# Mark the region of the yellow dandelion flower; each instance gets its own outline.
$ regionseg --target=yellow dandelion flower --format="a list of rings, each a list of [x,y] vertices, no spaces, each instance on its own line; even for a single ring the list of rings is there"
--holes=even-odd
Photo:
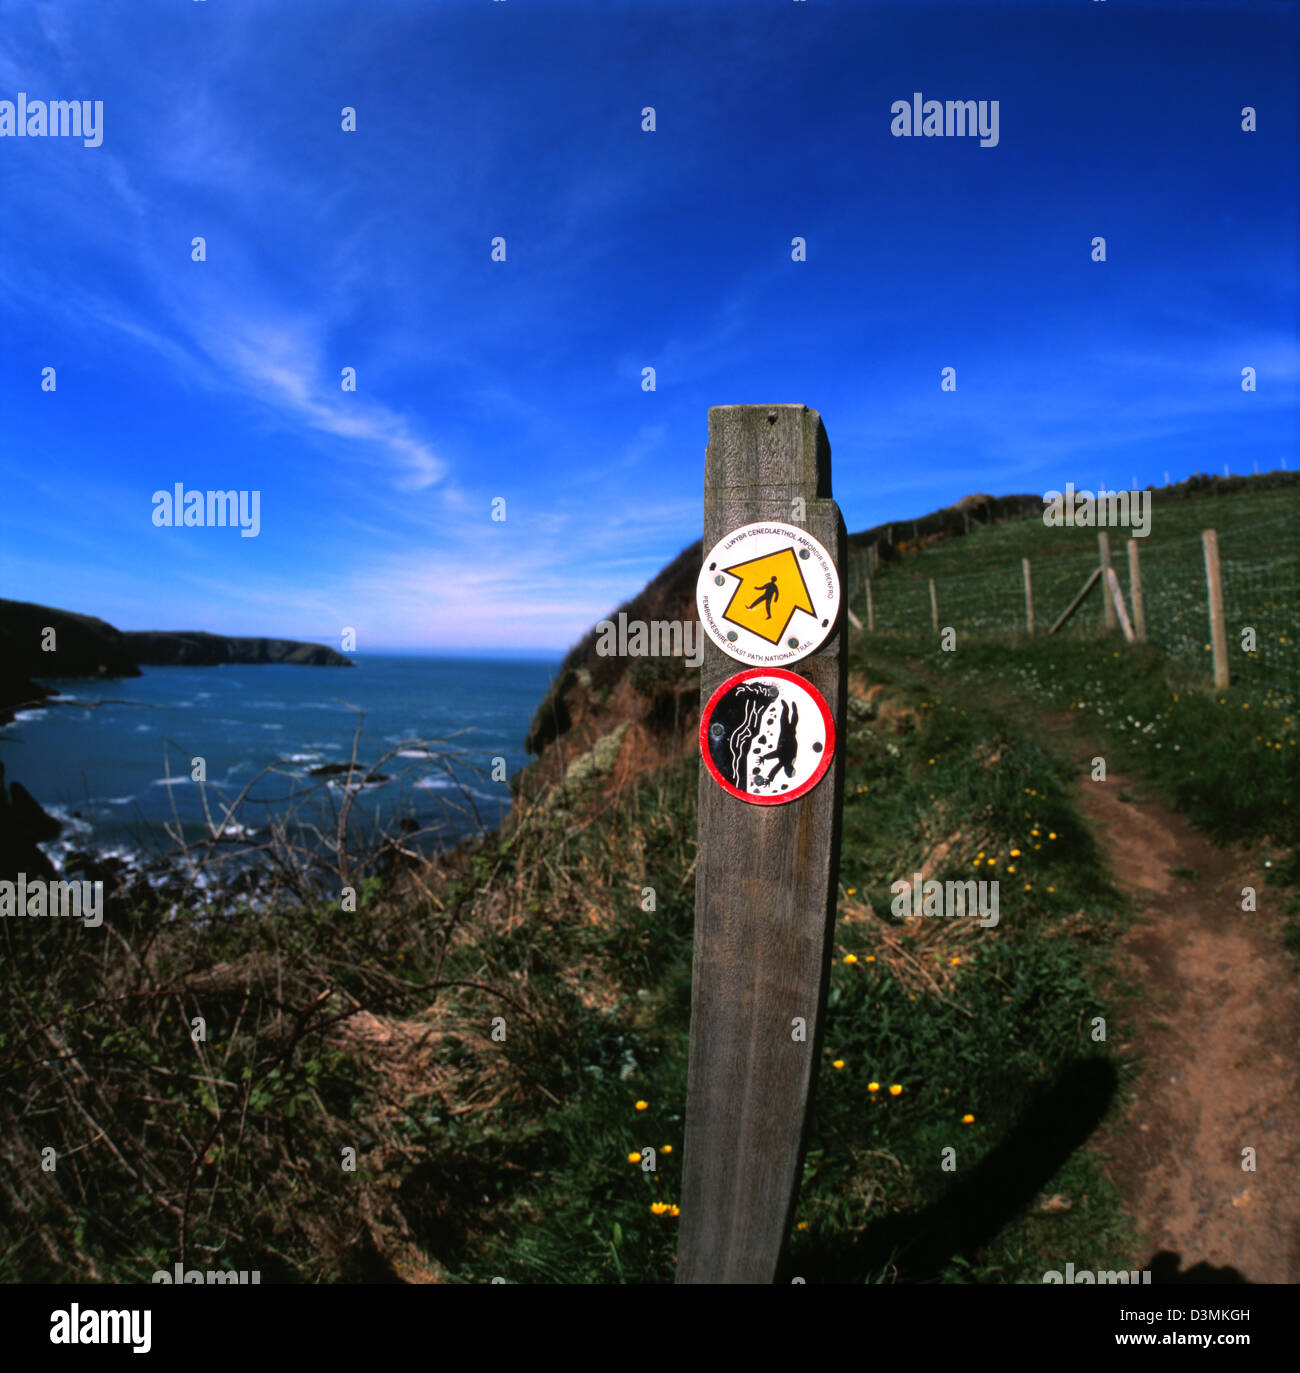
[[[639,1099],[635,1104],[635,1109],[638,1111],[642,1111],[648,1108],[648,1102]]]
[[[1049,840],[1056,840],[1057,836],[1056,832],[1049,832],[1048,836]]]
[[[962,1124],[970,1124],[974,1122],[974,1115],[968,1113],[962,1117]]]
[[[890,1085],[889,1091],[891,1095],[896,1096],[900,1095],[903,1089],[901,1085],[897,1084]]]
[[[1021,851],[1018,849],[1014,849],[1010,851],[1010,857],[1017,857],[1021,856]]]
[[[876,956],[870,955],[866,956],[864,961],[868,962],[872,962],[876,961]]]
[[[630,1152],[627,1157],[629,1163],[639,1163],[641,1160],[641,1156],[639,1152]]]
[[[668,1208],[668,1212],[671,1216],[676,1217],[680,1215],[680,1207],[674,1203]]]
[[[1009,874],[1014,874],[1016,871],[1016,865],[1009,865],[1007,870]]]
[[[842,1069],[845,1065],[845,1061],[841,1059],[837,1059],[832,1062],[832,1067],[836,1069]]]
[[[857,955],[851,953],[844,956],[844,962],[847,964],[855,964],[858,960]]]
[[[665,1154],[670,1154],[674,1147],[670,1144],[666,1144],[661,1148],[661,1152]]]
[[[856,894],[856,889],[850,887],[847,891],[847,895],[851,896]]]
[[[868,1092],[874,1093],[879,1091],[880,1084],[877,1082],[870,1082],[868,1085]]]
[[[651,1213],[657,1215],[663,1215],[670,1209],[667,1203],[657,1202],[650,1205]]]
[[[797,1222],[796,1229],[799,1230],[806,1230],[808,1227],[808,1222],[804,1221]]]

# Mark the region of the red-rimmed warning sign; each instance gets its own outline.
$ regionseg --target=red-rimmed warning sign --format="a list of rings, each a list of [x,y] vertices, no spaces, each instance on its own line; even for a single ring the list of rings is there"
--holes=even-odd
[[[808,680],[781,668],[754,668],[735,674],[720,685],[709,700],[701,716],[700,745],[705,764],[722,789],[747,802],[764,805],[783,804],[807,794],[827,773],[834,753],[835,735],[832,713],[820,692]]]

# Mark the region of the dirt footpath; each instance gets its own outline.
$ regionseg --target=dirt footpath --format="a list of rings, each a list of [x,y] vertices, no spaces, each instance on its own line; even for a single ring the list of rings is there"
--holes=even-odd
[[[1300,982],[1294,960],[1276,936],[1282,922],[1276,890],[1264,886],[1262,873],[1244,870],[1240,854],[1216,849],[1179,815],[1151,800],[1143,783],[1111,773],[1105,783],[1092,782],[1085,769],[1078,790],[1078,802],[1121,887],[1132,895],[1141,916],[1121,942],[1120,956],[1142,993],[1124,1009],[1132,1030],[1121,1057],[1138,1062],[1136,1100],[1124,1121],[1096,1141],[1142,1237],[1136,1264],[1150,1268],[1157,1253],[1173,1251],[1180,1274],[1203,1266],[1233,1270],[1249,1283],[1300,1282]],[[1073,732],[1069,716],[1053,715],[1042,721],[1050,733]],[[1256,887],[1258,913],[1242,912],[1242,888]],[[1242,1150],[1254,1148],[1256,1172],[1242,1171]],[[1119,799],[1129,790],[1138,800]]]

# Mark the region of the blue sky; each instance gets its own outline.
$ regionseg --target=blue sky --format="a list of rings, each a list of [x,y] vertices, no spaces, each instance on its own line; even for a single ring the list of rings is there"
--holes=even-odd
[[[850,530],[919,514],[968,494],[1155,482],[1193,472],[1297,466],[1297,6],[1078,0],[1032,3],[524,3],[339,4],[326,0],[0,4],[0,99],[102,99],[103,145],[66,138],[0,138],[0,595],[82,610],[126,628],[190,628],[337,641],[352,625],[361,650],[512,653],[561,651],[699,534],[707,408],[714,404],[800,402],[819,408],[831,439],[835,491]],[[175,486],[261,491],[261,533],[154,527],[152,495]],[[927,99],[999,100],[999,139],[893,137],[890,105],[917,90]],[[1241,367],[1257,368],[1258,391],[1240,391]],[[1105,235],[1108,261],[1091,262],[1092,236]],[[1258,109],[1258,131],[1240,130],[1245,105]],[[190,261],[193,236],[206,238],[207,262]],[[343,106],[357,109],[357,131],[340,130]],[[357,368],[357,392],[340,390],[345,366]],[[807,261],[791,261],[793,237],[807,239]]]

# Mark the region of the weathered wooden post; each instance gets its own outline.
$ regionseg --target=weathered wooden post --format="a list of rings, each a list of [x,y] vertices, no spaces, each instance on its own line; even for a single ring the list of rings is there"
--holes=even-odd
[[[1145,642],[1147,637],[1141,574],[1139,545],[1137,539],[1131,538],[1127,542],[1130,577],[1130,591],[1133,613],[1133,628],[1137,641]]]
[[[1134,632],[1127,613],[1118,577],[1113,567],[1107,567],[1106,572],[1107,590],[1110,597],[1121,628],[1127,642],[1133,642],[1135,638]]]
[[[1103,627],[1108,631],[1114,630],[1117,625],[1115,608],[1108,587],[1108,574],[1112,567],[1108,533],[1102,529],[1098,534],[1099,556],[1099,565],[1102,571],[1103,589]]]
[[[875,627],[875,622],[873,596],[873,586],[872,579],[868,578],[866,585],[867,611],[867,627],[868,631],[874,631]]]
[[[1073,615],[1102,577],[1102,569],[1099,565],[1092,572],[1080,591],[1061,615],[1054,623],[1048,631],[1049,637],[1055,635]]]
[[[835,739],[828,770],[795,800],[750,804],[701,766],[692,1009],[677,1277],[679,1283],[772,1283],[791,1225],[803,1157],[805,1129],[823,1040],[823,1018],[833,936],[843,788],[843,719],[846,685],[842,598],[819,649],[789,665],[789,678],[820,691],[833,721]],[[722,578],[729,569],[721,558],[715,575],[708,552],[741,526],[779,520],[811,534],[840,569],[844,565],[845,527],[831,493],[829,443],[818,413],[801,405],[712,407],[705,467],[704,576]],[[723,651],[709,633],[700,676],[702,707],[746,664]],[[708,706],[702,713],[701,749],[712,729]]]
[[[1216,529],[1203,530],[1202,537],[1207,580],[1208,609],[1210,624],[1214,680],[1215,688],[1227,688],[1230,682],[1228,663],[1226,627],[1224,611],[1219,550]]]
[[[932,626],[935,632],[938,632],[939,626],[939,616],[935,581],[932,576],[929,580],[929,588],[932,618]]]
[[[1026,608],[1026,621],[1028,634],[1032,636],[1035,630],[1034,608],[1030,561],[1027,557],[1022,559],[1022,563]]]

